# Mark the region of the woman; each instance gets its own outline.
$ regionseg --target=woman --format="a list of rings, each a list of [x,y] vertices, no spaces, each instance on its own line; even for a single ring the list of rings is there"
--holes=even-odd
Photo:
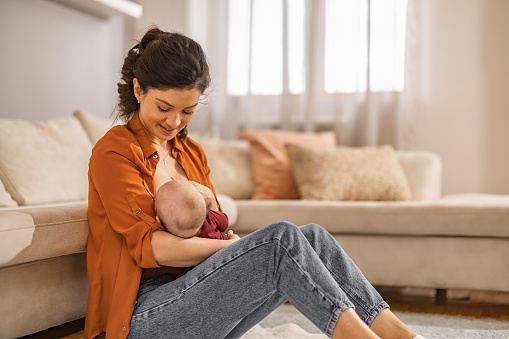
[[[208,202],[217,202],[211,182],[205,154],[198,144],[186,136],[186,127],[192,118],[201,97],[210,83],[209,69],[202,49],[196,42],[179,34],[163,32],[152,27],[135,47],[129,51],[122,69],[122,81],[118,84],[119,100],[119,118],[125,119],[126,125],[113,127],[95,146],[89,164],[89,232],[87,261],[89,280],[89,292],[85,330],[85,338],[238,338],[284,302],[289,301],[325,333],[334,338],[413,338],[417,335],[399,321],[330,234],[318,225],[296,226],[286,222],[269,225],[241,239],[235,235],[226,240],[199,238],[182,239],[169,233],[155,220],[154,199],[156,189],[171,178],[197,182],[201,193]]]

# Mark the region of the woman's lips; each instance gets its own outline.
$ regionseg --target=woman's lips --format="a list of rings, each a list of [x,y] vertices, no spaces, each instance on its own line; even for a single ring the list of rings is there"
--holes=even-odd
[[[161,129],[163,132],[164,133],[170,135],[175,133],[176,131],[176,129],[168,129],[160,125]]]

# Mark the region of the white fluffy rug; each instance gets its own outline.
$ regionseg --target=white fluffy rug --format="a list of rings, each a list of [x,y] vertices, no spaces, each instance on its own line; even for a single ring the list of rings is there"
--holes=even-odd
[[[400,319],[416,332],[428,339],[436,339],[440,338],[453,339],[463,339],[467,338],[478,339],[505,339],[509,338],[509,321],[499,321],[491,319],[480,319],[469,317],[415,313],[401,312],[394,312]],[[241,339],[323,339],[327,338],[315,326],[299,313],[290,305],[285,304],[276,311],[244,335]]]
[[[294,323],[286,323],[273,328],[265,328],[257,325],[245,334],[241,339],[284,339],[317,339],[328,338],[323,334],[315,334],[307,332],[302,328],[298,325]]]

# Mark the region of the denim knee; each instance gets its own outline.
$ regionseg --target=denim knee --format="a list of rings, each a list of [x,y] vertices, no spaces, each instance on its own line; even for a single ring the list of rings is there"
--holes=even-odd
[[[325,228],[320,225],[313,223],[309,224],[307,224],[299,227],[299,228],[303,233],[318,234],[322,235],[324,234],[328,236],[330,236],[330,234]]]
[[[273,235],[275,239],[276,238],[280,240],[291,235],[295,236],[295,235],[299,233],[299,228],[294,224],[290,222],[286,221],[280,221],[275,223],[274,223],[267,226],[262,229],[263,231]]]

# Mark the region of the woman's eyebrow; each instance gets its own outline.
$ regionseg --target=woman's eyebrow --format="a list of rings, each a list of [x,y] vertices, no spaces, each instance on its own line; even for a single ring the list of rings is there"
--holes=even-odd
[[[174,106],[167,102],[161,99],[156,97],[155,99],[161,102],[170,107],[174,107]],[[197,103],[191,106],[183,108],[185,109],[190,109],[195,107],[199,104]]]

